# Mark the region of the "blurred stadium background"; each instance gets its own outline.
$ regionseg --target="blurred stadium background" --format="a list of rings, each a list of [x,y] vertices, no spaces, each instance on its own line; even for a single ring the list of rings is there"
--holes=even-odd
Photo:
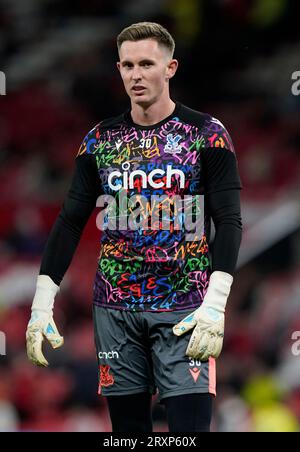
[[[300,431],[300,349],[292,338],[293,332],[300,331],[300,219],[299,201],[300,183],[300,97],[292,94],[292,73],[300,69],[299,1],[291,0],[81,0],[0,0],[0,70],[6,74],[6,95],[0,97],[0,329],[6,336],[6,356],[0,356],[0,430],[43,431],[110,431],[110,424],[104,399],[97,397],[97,367],[93,341],[91,310],[91,296],[99,239],[94,216],[89,222],[74,260],[65,278],[56,303],[56,320],[65,337],[65,347],[53,353],[49,348],[45,353],[53,365],[48,369],[37,369],[27,361],[25,353],[25,333],[42,252],[48,233],[61,205],[69,183],[77,150],[86,132],[102,119],[122,112],[128,105],[115,64],[117,60],[115,37],[123,27],[141,20],[158,21],[167,27],[177,40],[176,55],[180,62],[179,70],[171,86],[172,97],[196,109],[213,114],[226,125],[234,141],[244,188],[242,193],[244,233],[238,269],[228,307],[224,350],[218,361],[218,395],[214,407],[213,431]],[[153,398],[155,431],[166,431],[164,410]]]

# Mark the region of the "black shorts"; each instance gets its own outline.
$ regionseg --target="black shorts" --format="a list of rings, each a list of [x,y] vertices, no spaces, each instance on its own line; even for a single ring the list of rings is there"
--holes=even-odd
[[[188,357],[185,353],[192,331],[178,337],[173,334],[172,327],[194,309],[164,312],[135,312],[105,308],[94,305],[93,311],[95,334],[95,339],[99,368],[99,393],[105,396],[116,395],[125,395],[143,392],[149,392],[155,395],[157,388],[159,393],[159,400],[166,397],[191,393],[209,393],[216,394],[215,381],[216,383],[215,360],[211,357],[206,363]]]

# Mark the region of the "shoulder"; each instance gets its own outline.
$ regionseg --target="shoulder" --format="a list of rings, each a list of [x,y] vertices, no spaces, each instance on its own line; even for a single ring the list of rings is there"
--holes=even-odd
[[[101,121],[88,132],[85,136],[80,146],[77,156],[85,154],[92,154],[96,152],[97,148],[97,144],[107,136],[107,132],[121,125],[124,119],[124,114],[118,116],[107,118]]]
[[[224,125],[221,121],[210,114],[194,110],[186,106],[182,105],[181,108],[180,115],[183,121],[188,123],[198,128],[199,132],[198,133],[203,137],[205,144],[205,148],[225,148],[233,152],[234,152],[234,147],[229,133]]]

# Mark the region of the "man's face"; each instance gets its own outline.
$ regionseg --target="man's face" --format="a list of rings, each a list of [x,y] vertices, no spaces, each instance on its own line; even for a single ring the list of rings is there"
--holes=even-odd
[[[144,106],[149,106],[159,99],[168,90],[168,80],[175,74],[178,64],[176,60],[172,60],[169,51],[158,44],[158,42],[152,39],[147,39],[138,41],[124,41],[119,51],[120,61],[116,64],[119,70],[124,84],[125,89],[132,102]]]

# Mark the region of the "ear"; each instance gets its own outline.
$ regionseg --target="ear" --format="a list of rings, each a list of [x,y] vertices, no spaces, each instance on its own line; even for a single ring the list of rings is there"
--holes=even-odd
[[[121,65],[119,61],[116,63],[116,64],[119,71],[120,71]]]
[[[171,59],[173,60],[170,60],[167,66],[166,73],[166,77],[167,79],[171,79],[175,74],[177,70],[178,66],[178,61],[175,59]]]

